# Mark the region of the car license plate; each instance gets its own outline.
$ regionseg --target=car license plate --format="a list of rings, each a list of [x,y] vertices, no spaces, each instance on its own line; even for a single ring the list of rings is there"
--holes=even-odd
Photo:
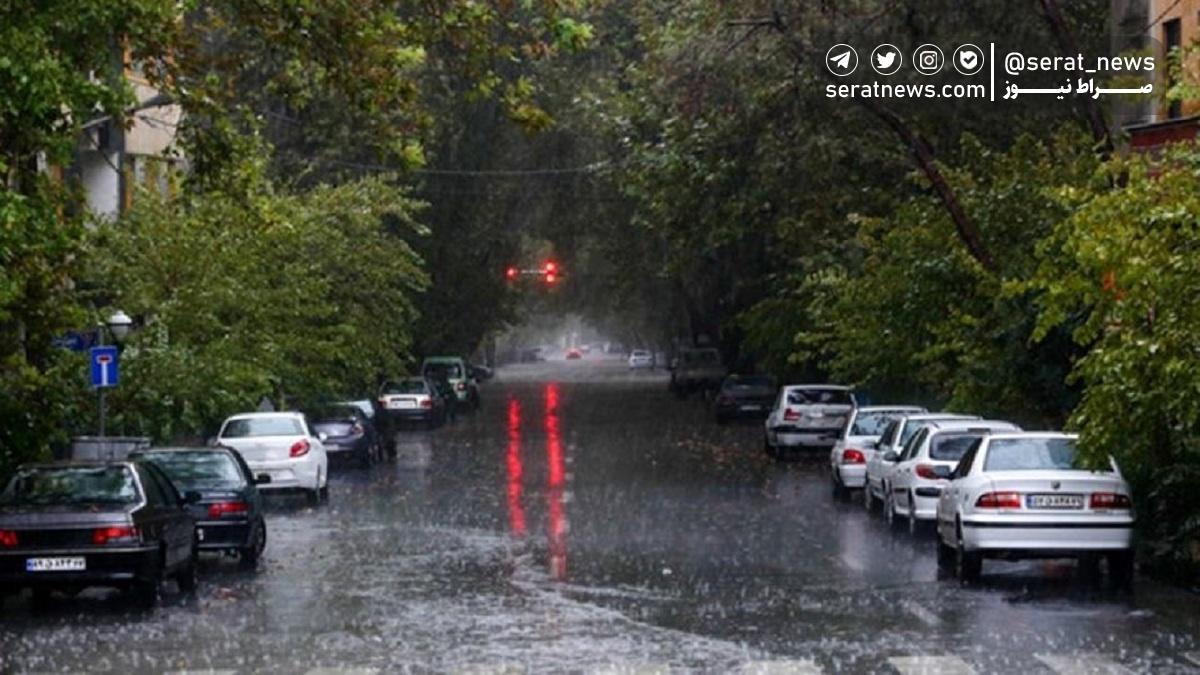
[[[1033,509],[1082,509],[1084,504],[1083,495],[1057,494],[1035,494],[1027,496],[1027,507]]]
[[[415,401],[409,400],[391,400],[388,404],[388,409],[411,409],[416,407]]]
[[[83,557],[53,557],[51,558],[29,558],[26,562],[26,569],[30,572],[82,571],[86,569],[86,559]]]

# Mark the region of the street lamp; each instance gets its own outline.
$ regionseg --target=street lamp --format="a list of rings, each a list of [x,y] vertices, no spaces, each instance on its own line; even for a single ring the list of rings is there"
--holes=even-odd
[[[123,311],[118,309],[109,316],[106,321],[97,325],[97,342],[99,346],[105,346],[104,333],[106,328],[111,333],[115,343],[119,345],[128,335],[132,327],[133,319]],[[98,400],[98,436],[102,438],[106,435],[106,386],[97,387]]]
[[[117,343],[122,343],[129,333],[131,329],[133,321],[123,310],[117,310],[107,319],[107,325]]]

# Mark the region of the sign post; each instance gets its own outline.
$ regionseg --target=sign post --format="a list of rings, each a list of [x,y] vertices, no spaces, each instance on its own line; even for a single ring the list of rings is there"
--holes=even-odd
[[[90,349],[90,360],[91,386],[98,391],[99,423],[98,437],[105,437],[106,407],[105,393],[107,388],[114,387],[119,383],[119,359],[117,347],[113,346],[98,346]]]

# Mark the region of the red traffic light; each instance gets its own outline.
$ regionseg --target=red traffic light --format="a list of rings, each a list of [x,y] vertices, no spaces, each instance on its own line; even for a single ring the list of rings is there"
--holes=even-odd
[[[512,266],[508,266],[505,271],[505,276],[507,281],[514,281],[517,277],[519,273],[517,268]]]
[[[558,276],[558,266],[556,262],[552,261],[546,261],[543,266],[543,271],[545,282],[548,284],[552,284],[556,283]]]

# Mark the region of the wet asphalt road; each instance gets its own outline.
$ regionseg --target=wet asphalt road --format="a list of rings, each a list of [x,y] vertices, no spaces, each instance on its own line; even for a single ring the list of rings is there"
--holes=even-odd
[[[0,623],[0,672],[82,671],[155,673],[182,670],[297,673],[316,672],[745,672],[1058,673],[1195,672],[1200,668],[1200,596],[1141,579],[1131,595],[1098,588],[1079,580],[1071,563],[985,563],[985,582],[968,589],[938,578],[931,537],[889,531],[879,514],[867,515],[858,500],[836,501],[819,458],[780,465],[764,457],[758,425],[716,427],[699,401],[678,402],[668,397],[662,374],[628,374],[622,362],[594,360],[509,367],[483,388],[484,408],[441,430],[404,432],[397,461],[367,470],[348,469],[333,475],[329,504],[310,510],[300,499],[272,498],[267,551],[257,573],[240,571],[233,559],[206,558],[197,596],[182,597],[168,584],[160,608],[142,613],[114,594],[93,590],[34,613],[27,598],[6,603]]]

